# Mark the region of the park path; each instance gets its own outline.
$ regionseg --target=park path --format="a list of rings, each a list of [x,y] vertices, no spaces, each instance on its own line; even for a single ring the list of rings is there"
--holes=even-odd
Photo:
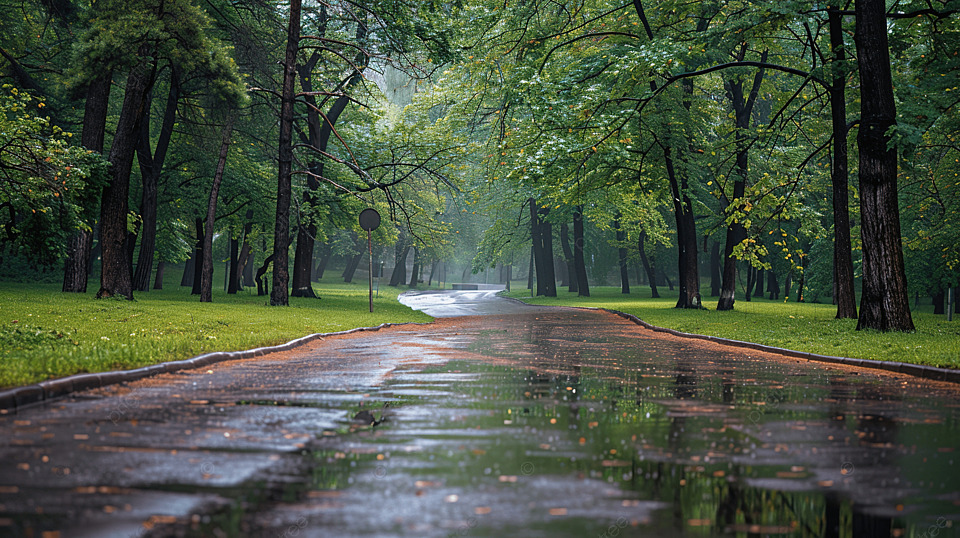
[[[882,536],[930,533],[951,537],[960,527],[960,487],[955,448],[960,445],[960,391],[953,385],[882,372],[815,363],[653,333],[615,315],[596,311],[525,306],[483,291],[413,293],[403,301],[441,319],[432,324],[395,326],[372,332],[326,338],[291,351],[169,374],[77,394],[0,417],[0,536],[446,536],[479,535],[565,536],[714,535],[734,533]]]

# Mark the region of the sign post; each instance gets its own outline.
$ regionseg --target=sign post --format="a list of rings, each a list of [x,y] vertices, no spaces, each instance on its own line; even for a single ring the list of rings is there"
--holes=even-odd
[[[373,280],[372,245],[371,232],[379,227],[381,220],[379,213],[374,208],[365,208],[359,215],[359,223],[361,228],[367,232],[368,240],[368,261],[369,275],[368,279],[369,283],[369,311],[373,313]]]

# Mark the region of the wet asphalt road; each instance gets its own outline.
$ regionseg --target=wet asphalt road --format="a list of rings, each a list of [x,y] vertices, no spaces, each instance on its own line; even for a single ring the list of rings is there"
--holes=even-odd
[[[594,311],[529,307],[482,292],[428,293],[409,295],[405,302],[434,316],[480,314],[327,339],[285,353],[221,364],[83,393],[0,417],[0,536],[702,536],[706,535],[877,536],[956,536],[960,525],[960,474],[955,463],[960,402],[957,386],[892,374],[812,363],[652,333],[618,317]],[[374,426],[352,419],[364,409],[383,422]]]

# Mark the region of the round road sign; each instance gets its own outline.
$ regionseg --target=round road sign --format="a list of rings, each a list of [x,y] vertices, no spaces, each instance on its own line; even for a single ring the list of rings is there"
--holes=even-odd
[[[381,220],[380,214],[374,208],[365,208],[359,215],[359,223],[362,229],[369,232],[378,228],[380,224]]]

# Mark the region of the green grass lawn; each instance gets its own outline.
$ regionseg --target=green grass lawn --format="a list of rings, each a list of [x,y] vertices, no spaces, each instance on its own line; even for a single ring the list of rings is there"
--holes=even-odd
[[[255,288],[232,296],[215,289],[212,303],[204,303],[171,280],[163,290],[135,293],[135,301],[120,299],[94,300],[97,283],[91,281],[87,295],[61,293],[59,284],[30,284],[0,283],[0,388],[22,385],[77,373],[129,369],[166,361],[184,359],[209,351],[233,351],[283,343],[309,334],[339,331],[385,323],[428,322],[430,317],[401,305],[395,297],[407,288],[384,287],[374,299],[374,313],[369,313],[366,281],[359,283],[313,284],[321,299],[290,298],[290,307],[269,307],[269,297],[257,297]]]
[[[734,311],[720,312],[715,310],[716,298],[705,298],[706,310],[684,310],[673,308],[677,299],[677,292],[661,291],[662,298],[650,299],[649,287],[632,287],[630,296],[622,294],[619,287],[591,287],[591,297],[585,299],[561,289],[557,298],[531,298],[529,290],[523,289],[524,283],[518,283],[509,295],[532,304],[596,307],[616,310],[632,314],[653,325],[686,332],[720,337],[827,355],[879,360],[897,361],[941,367],[960,368],[960,318],[948,323],[945,317],[922,311],[912,313],[917,332],[908,334],[871,331],[856,331],[856,320],[835,320],[836,307],[828,304],[813,304],[755,299],[749,302],[737,300]]]

